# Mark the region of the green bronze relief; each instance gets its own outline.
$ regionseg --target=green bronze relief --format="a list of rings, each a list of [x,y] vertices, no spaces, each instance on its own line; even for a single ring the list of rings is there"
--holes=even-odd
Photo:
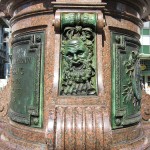
[[[129,55],[129,56],[128,60],[124,61],[125,73],[126,73],[128,78],[127,79],[128,83],[125,85],[122,86],[124,87],[122,95],[124,96],[124,101],[122,102],[133,101],[134,106],[135,105],[139,105],[138,103],[140,102],[141,96],[140,74],[140,61],[138,56],[138,52],[136,51],[132,51]]]
[[[10,107],[9,112],[9,116],[13,121],[30,126],[35,127],[41,127],[42,125],[42,116],[43,94],[43,55],[44,33],[42,32],[36,32],[38,33],[34,33],[26,34],[15,37],[12,43],[13,48],[13,52],[12,73],[12,89]]]
[[[66,14],[62,14],[61,18],[62,23],[61,25],[62,31],[61,48],[61,52],[60,73],[60,82],[59,89],[60,95],[97,95],[96,74],[96,49],[95,44],[96,46],[95,40],[96,16],[96,14],[92,14],[82,13],[84,14],[76,13],[70,13]]]
[[[124,127],[139,122],[141,118],[140,114],[141,92],[141,83],[140,66],[140,62],[138,53],[139,53],[140,44],[139,40],[133,37],[114,32],[112,32],[112,48],[113,46],[112,55],[112,126],[114,129]]]

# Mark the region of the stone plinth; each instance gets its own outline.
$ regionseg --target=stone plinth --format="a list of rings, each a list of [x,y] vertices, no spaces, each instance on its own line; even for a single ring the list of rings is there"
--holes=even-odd
[[[140,39],[140,29],[142,26],[141,18],[148,14],[148,5],[141,0],[131,2],[127,0],[123,1],[99,1],[95,0],[91,2],[88,0],[82,1],[76,0],[72,1],[62,0],[53,1],[47,0],[35,1],[31,0],[27,1],[23,0],[17,1],[11,0],[6,3],[7,9],[11,17],[10,25],[12,29],[12,43],[13,53],[12,76],[12,95],[8,115],[10,119],[7,123],[9,129],[2,131],[0,144],[3,149],[8,149],[21,150],[26,149],[31,150],[35,149],[39,150],[46,149],[109,149],[113,150],[128,149],[146,149],[149,145],[149,140],[143,130],[141,123],[140,104],[141,106],[141,92],[139,74],[139,60],[138,53],[140,46],[139,37]]]

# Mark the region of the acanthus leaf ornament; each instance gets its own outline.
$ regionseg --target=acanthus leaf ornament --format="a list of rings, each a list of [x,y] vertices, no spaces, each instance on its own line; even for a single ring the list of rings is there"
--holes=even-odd
[[[128,76],[128,80],[127,78],[128,82],[127,85],[123,85],[124,89],[122,94],[124,97],[124,102],[132,101],[134,105],[138,105],[138,102],[141,98],[141,90],[139,93],[140,87],[138,86],[141,86],[140,83],[141,78],[140,73],[140,69],[138,53],[137,51],[132,51],[130,55],[129,54],[129,59],[126,61],[124,61],[125,71],[126,69],[126,73]]]
[[[60,95],[97,95],[96,74],[96,52],[95,47],[96,49],[95,42],[96,43],[95,39],[96,19],[97,18],[96,14],[92,14],[82,13],[84,14],[76,13],[65,13],[61,15],[62,21],[62,31],[61,52],[61,64],[60,85]]]

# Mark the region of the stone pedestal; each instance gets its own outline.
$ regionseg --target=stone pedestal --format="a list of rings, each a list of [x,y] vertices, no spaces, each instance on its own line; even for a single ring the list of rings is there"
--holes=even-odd
[[[141,109],[142,117],[142,123],[144,131],[147,137],[150,138],[150,105],[149,101],[150,95],[149,95],[144,91],[143,90],[142,97],[142,105]]]
[[[141,0],[131,1],[126,0],[124,1],[100,1],[96,0],[92,1],[86,0],[79,1],[61,0],[52,1],[48,0],[35,1],[31,0],[26,1],[22,0],[17,1],[11,0],[6,3],[8,11],[12,18],[10,22],[13,39],[12,43],[13,53],[12,78],[12,95],[8,115],[10,119],[8,122],[8,128],[1,133],[0,145],[3,149],[22,150],[26,149],[31,150],[35,149],[39,150],[54,149],[109,149],[113,150],[128,149],[146,149],[149,145],[149,140],[143,130],[141,123],[140,107],[141,103],[141,94],[139,72],[139,60],[138,53],[140,46],[139,37],[140,39],[140,27],[142,27],[142,17],[147,14],[148,5]]]

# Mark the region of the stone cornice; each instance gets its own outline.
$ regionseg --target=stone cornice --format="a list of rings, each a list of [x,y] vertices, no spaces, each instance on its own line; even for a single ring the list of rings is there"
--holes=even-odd
[[[118,2],[126,4],[133,6],[133,8],[137,10],[139,13],[141,17],[141,19],[145,20],[149,20],[150,10],[150,0],[101,0],[103,1],[98,1],[103,3],[103,2],[107,3],[112,2]],[[7,0],[9,1],[5,0],[0,0],[0,7],[1,11],[5,12],[4,13],[8,15],[8,12],[11,16],[13,14],[13,10],[17,7],[19,6],[23,3],[27,3],[33,1],[33,0]],[[63,1],[59,0],[46,0],[43,2],[47,2],[45,3],[51,4],[51,2],[55,2],[58,3]],[[80,6],[80,2],[77,0],[73,0],[69,2],[75,3],[77,2]],[[97,2],[97,0],[93,0],[92,2]],[[89,5],[91,2],[91,0],[89,0]],[[86,0],[86,3],[88,3],[88,0]],[[83,2],[82,0],[81,4],[82,6]],[[39,2],[37,0],[35,1]],[[67,0],[66,3],[68,3]],[[8,11],[5,10],[10,10]]]
[[[150,14],[150,0],[104,0],[101,2],[107,2],[105,3],[114,2],[118,2],[132,6],[132,7],[140,13],[141,17],[142,20],[143,18],[143,20],[147,18]]]

